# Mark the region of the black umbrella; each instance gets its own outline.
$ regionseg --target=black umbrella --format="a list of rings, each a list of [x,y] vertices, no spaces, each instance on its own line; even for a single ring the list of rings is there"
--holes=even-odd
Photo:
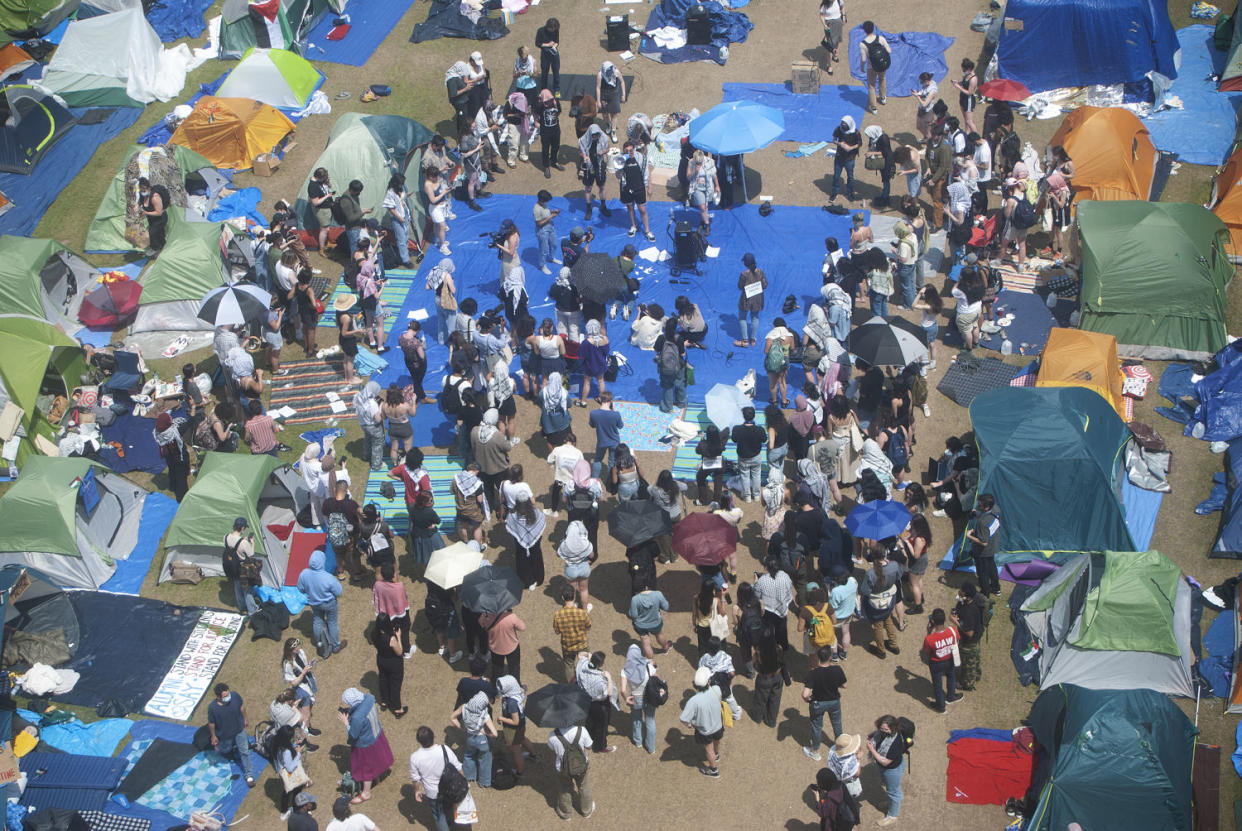
[[[525,716],[538,727],[552,729],[563,729],[583,724],[592,701],[578,685],[550,684],[530,694],[525,705]]]
[[[498,614],[519,605],[524,586],[520,578],[512,568],[494,565],[481,567],[465,577],[460,589],[460,596],[463,605],[480,614]]]
[[[921,325],[898,315],[883,317],[876,315],[867,309],[860,308],[854,312],[853,321],[856,325],[879,323],[887,323],[898,329],[908,332],[913,335],[923,344],[927,345],[927,332]]]
[[[671,520],[666,512],[652,501],[643,499],[635,499],[621,503],[608,514],[607,521],[610,535],[627,548],[633,547],[672,532]]]
[[[603,304],[616,299],[627,290],[627,283],[615,258],[605,253],[585,253],[571,267],[572,280],[582,298]]]
[[[883,366],[904,367],[928,355],[928,348],[923,339],[878,317],[853,328],[846,343],[849,351],[862,361],[872,366]]]
[[[204,298],[198,312],[198,317],[214,326],[229,325],[240,325],[265,319],[271,303],[271,294],[251,284],[240,283],[220,287],[209,292]]]

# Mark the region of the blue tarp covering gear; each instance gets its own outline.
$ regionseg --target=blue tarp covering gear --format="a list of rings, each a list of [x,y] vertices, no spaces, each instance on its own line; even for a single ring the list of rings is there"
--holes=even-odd
[[[334,28],[335,14],[325,14],[307,36],[309,44],[303,56],[309,60],[355,66],[364,66],[385,37],[393,30],[409,8],[413,5],[414,0],[369,0],[346,7],[351,27],[345,38],[336,41],[328,40],[326,36]]]
[[[1181,162],[1214,166],[1222,164],[1231,151],[1236,129],[1235,113],[1242,95],[1220,92],[1212,78],[1218,76],[1224,66],[1227,54],[1214,48],[1212,26],[1194,25],[1179,30],[1176,35],[1181,48],[1181,64],[1178,76],[1167,91],[1167,95],[1179,97],[1184,107],[1165,109],[1142,120],[1155,147],[1160,151],[1175,154]]]
[[[643,35],[639,52],[646,57],[664,63],[711,60],[721,65],[725,64],[728,55],[720,51],[729,44],[744,42],[754,25],[744,13],[730,11],[714,0],[707,0],[701,3],[708,11],[712,26],[712,37],[709,45],[688,45],[675,49],[662,49],[649,37]],[[699,0],[664,0],[652,12],[643,31],[647,32],[669,26],[685,30],[687,10],[699,4]]]
[[[162,42],[168,43],[184,38],[196,38],[202,35],[206,27],[203,14],[212,4],[212,0],[156,0],[146,12],[146,18],[156,32]]]
[[[817,281],[807,282],[806,275],[821,272],[824,237],[849,240],[850,218],[810,207],[778,206],[769,217],[760,217],[756,205],[742,205],[729,210],[713,210],[709,244],[720,247],[719,256],[700,263],[704,276],[683,273],[671,284],[668,262],[652,263],[640,257],[633,276],[641,281],[638,303],[657,303],[671,312],[676,296],[685,295],[700,308],[709,325],[704,350],[690,350],[688,358],[696,368],[696,384],[686,389],[689,400],[699,402],[715,382],[733,384],[753,368],[761,372],[762,350],[733,348],[732,341],[739,337],[736,284],[744,253],[753,253],[768,279],[766,321],[779,314],[782,300],[792,293],[799,308],[783,316],[792,330],[802,332],[809,302],[822,302]],[[462,212],[454,223],[453,261],[456,268],[459,299],[474,297],[483,308],[494,306],[500,273],[494,253],[478,235],[496,230],[496,217],[513,217],[521,234],[520,259],[525,271],[530,314],[537,320],[552,316],[552,304],[546,293],[554,279],[539,272],[529,196],[496,193],[486,213]],[[620,400],[659,404],[661,392],[651,353],[630,345],[630,325],[619,317],[608,325],[613,353],[625,356],[631,367],[607,386]],[[582,220],[583,202],[556,197],[549,204],[564,211],[556,221],[557,233],[564,238],[575,225],[591,226],[597,235],[590,249],[616,255],[631,239],[625,234],[629,224],[614,195],[610,200],[614,213],[610,219]],[[448,349],[436,343],[437,314],[424,291],[411,291],[395,317],[406,321],[411,312],[423,308],[431,318],[424,324],[429,366],[445,366]],[[668,228],[670,215],[697,223],[698,214],[674,203],[651,201],[647,205],[658,248],[672,249]],[[408,383],[408,373],[402,360],[389,361],[389,367],[376,378],[382,385]],[[432,249],[419,268],[420,279],[444,257]],[[802,387],[802,365],[793,364],[787,379],[791,390]],[[434,393],[442,387],[442,374],[427,374],[426,389]],[[766,406],[769,394],[767,383],[758,383],[757,400]],[[395,350],[402,326],[387,333],[387,344]],[[419,413],[436,411],[434,407],[419,407]],[[573,384],[578,385],[581,376],[573,372]]]
[[[765,84],[725,83],[723,87],[723,102],[746,100],[781,111],[785,114],[785,128],[777,140],[782,141],[811,142],[829,140],[844,115],[852,116],[857,124],[861,124],[866,104],[866,94],[856,86],[836,85],[822,85],[816,95],[794,94],[787,84]]]
[[[1023,82],[1032,93],[1063,87],[1118,84],[1139,81],[1152,69],[1169,78],[1178,77],[1174,58],[1179,45],[1164,0],[1010,0],[1003,11],[1007,20],[1020,21],[1020,26],[1004,25],[997,48],[999,76]]]
[[[500,20],[493,18],[481,18],[477,24],[461,14],[459,0],[432,0],[428,15],[424,22],[415,25],[410,40],[413,44],[445,37],[484,40],[498,39],[508,34],[508,29]]]
[[[1221,613],[1216,617],[1203,635],[1201,643],[1205,653],[1198,664],[1198,672],[1211,687],[1210,694],[1222,698],[1229,697],[1231,678],[1234,667],[1233,659],[1235,644],[1233,614]]]
[[[1225,454],[1226,473],[1225,478],[1229,491],[1224,504],[1219,535],[1209,554],[1210,558],[1227,558],[1242,559],[1242,439],[1236,439],[1229,442],[1229,446]]]
[[[134,123],[143,112],[140,107],[120,107],[115,109],[99,124],[78,123],[61,137],[44,155],[37,166],[27,174],[0,174],[0,190],[13,205],[0,217],[0,234],[31,236],[47,210],[60,193],[88,163],[97,147],[114,137]],[[70,112],[80,120],[88,110],[71,107]]]
[[[886,73],[887,97],[910,97],[920,86],[919,75],[924,72],[930,72],[938,84],[945,79],[948,71],[944,53],[956,39],[932,32],[914,32],[892,33],[877,28],[876,32],[885,38],[890,47],[892,63]],[[860,47],[863,36],[861,26],[854,26],[849,33],[849,71],[854,78],[865,82],[866,74],[861,68],[862,62]],[[941,89],[941,97],[948,97],[949,90]]]

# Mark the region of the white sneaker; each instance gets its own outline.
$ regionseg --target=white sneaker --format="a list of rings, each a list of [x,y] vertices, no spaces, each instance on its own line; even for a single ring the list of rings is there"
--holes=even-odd
[[[526,154],[522,154],[518,157],[521,161],[525,162],[529,161],[529,156]]]
[[[439,246],[439,250],[442,254],[447,256],[451,254],[451,250],[448,244],[444,244]]]
[[[444,656],[446,649],[444,646],[440,646],[437,653],[440,656]]]
[[[630,318],[630,312],[628,306],[622,306],[622,316],[623,320],[628,321]]]
[[[312,268],[312,274],[314,275],[318,275],[322,274],[322,270],[317,268]]]
[[[931,360],[927,365],[928,369],[933,371],[936,369],[937,363],[935,360]]]
[[[594,607],[593,603],[589,603],[586,610],[589,615],[592,612]]]
[[[457,215],[454,212],[450,211],[446,213],[446,219],[453,220],[457,219]]]
[[[931,413],[930,408],[928,404],[924,403],[922,406],[922,410],[926,418],[931,418]]]
[[[626,234],[630,237],[632,237],[635,235],[637,230],[635,226],[631,226]]]
[[[452,664],[456,663],[461,660],[464,654],[462,650],[458,650],[449,657],[448,662]]]
[[[418,652],[416,645],[411,644],[410,649],[403,656],[404,660],[409,660]]]
[[[940,509],[932,510],[932,516],[939,518],[945,518],[947,515],[945,511]]]
[[[534,591],[537,589],[538,585],[537,583],[531,583],[527,588],[528,591]]]
[[[615,320],[617,313],[617,305],[613,304],[609,310],[609,318]]]
[[[544,274],[549,275],[552,273],[550,269],[545,265],[545,266],[541,267],[540,271]]]
[[[291,814],[291,810],[286,810],[280,814],[280,821],[284,822],[288,820]]]
[[[803,753],[809,758],[815,761],[821,761],[822,757],[820,753],[813,751],[810,747],[804,746],[802,748]]]

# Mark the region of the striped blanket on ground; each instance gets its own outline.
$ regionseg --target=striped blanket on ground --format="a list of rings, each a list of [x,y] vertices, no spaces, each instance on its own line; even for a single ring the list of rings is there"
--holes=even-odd
[[[424,278],[419,278],[417,270],[399,269],[389,269],[385,274],[386,281],[380,293],[381,302],[385,304],[390,315],[396,314],[402,307],[407,296],[414,287],[425,285]],[[331,297],[325,303],[325,310],[320,317],[319,326],[324,327],[336,327],[336,317],[333,302],[337,297],[354,294],[341,279],[336,285]]]
[[[697,473],[700,456],[695,452],[698,442],[698,437],[682,442],[677,448],[671,471],[676,479],[693,483]],[[705,429],[710,423],[704,408],[691,409],[687,413],[686,420],[692,422],[697,421],[701,429]],[[736,463],[738,459],[735,445],[730,442],[727,446],[723,457],[726,461]],[[767,428],[763,411],[757,408],[756,425]]]
[[[343,365],[344,354],[338,353],[327,358],[284,362],[281,368],[289,370],[287,375],[274,377],[268,409],[275,411],[287,405],[297,411],[294,415],[281,420],[284,425],[302,425],[327,422],[331,418],[352,417],[352,401],[357,387],[345,388]],[[387,367],[387,361],[361,346],[354,365],[358,376],[365,376]],[[343,412],[333,413],[327,395],[334,391],[347,406]]]
[[[387,470],[371,472],[368,477],[363,504],[374,503],[379,512],[395,533],[404,535],[408,530],[409,518],[404,499],[404,488],[401,482],[390,477]],[[455,503],[450,487],[453,476],[463,469],[464,462],[460,457],[441,455],[426,455],[423,466],[431,481],[435,509],[441,519],[440,529],[443,534],[451,534],[455,528]],[[390,499],[381,495],[381,485],[387,481],[394,485],[394,497]]]

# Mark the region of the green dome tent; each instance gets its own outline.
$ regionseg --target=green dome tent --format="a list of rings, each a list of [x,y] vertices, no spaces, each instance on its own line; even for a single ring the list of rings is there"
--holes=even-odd
[[[992,493],[1002,513],[997,563],[1029,560],[1031,555],[1062,551],[1133,550],[1135,546],[1126,525],[1119,489],[1124,470],[1122,452],[1130,434],[1108,401],[1092,390],[1079,387],[1047,388],[1002,388],[982,393],[972,401],[969,412],[979,451],[978,494]]]
[[[141,280],[143,287],[142,301],[130,332],[211,330],[210,324],[197,318],[197,311],[204,296],[210,291],[228,282],[231,274],[227,258],[228,238],[230,234],[221,223],[187,221],[181,209],[173,208],[168,211],[168,235],[165,247],[143,273]]]
[[[224,0],[221,10],[219,59],[238,59],[249,49],[256,47],[282,48],[298,54],[304,53],[309,34],[322,17],[330,13],[338,15],[345,11],[346,0],[281,0],[275,19],[270,22],[257,11],[252,10],[249,0]]]
[[[186,204],[185,181],[190,175],[207,173],[214,178],[217,174],[211,162],[198,153],[182,145],[174,144],[163,147],[149,148],[139,145],[131,145],[127,150],[122,163],[113,178],[88,229],[84,250],[93,253],[122,253],[143,251],[126,234],[127,209],[132,214],[136,200],[136,180],[138,175],[147,175],[153,183],[162,185],[169,189],[172,205],[184,208]],[[172,177],[172,165],[181,172]]]
[[[264,557],[264,584],[272,586],[282,586],[288,563],[288,545],[271,532],[270,526],[295,523],[297,512],[309,501],[299,476],[272,456],[208,452],[194,483],[181,503],[164,540],[166,555],[158,580],[164,582],[171,578],[170,565],[175,561],[186,561],[198,566],[206,576],[222,576],[223,541],[238,516],[246,518],[255,537],[255,554]]]
[[[82,296],[98,271],[81,257],[56,241],[4,235],[0,237],[0,308],[9,313],[19,314],[50,321],[68,334],[82,328],[77,316]]]
[[[421,245],[427,212],[422,199],[421,162],[425,145],[434,137],[434,133],[422,124],[401,116],[350,113],[341,116],[333,127],[325,150],[309,170],[324,168],[328,170],[339,194],[343,194],[351,180],[358,179],[365,186],[360,200],[363,209],[371,208],[373,217],[383,217],[382,203],[391,176],[396,173],[404,173],[411,204],[411,238]],[[307,200],[310,175],[301,188],[294,207],[304,228],[318,228],[318,222]]]
[[[1197,204],[1130,201],[1083,202],[1078,209],[1083,257],[1080,329],[1114,335],[1121,356],[1168,360],[1206,360],[1226,345],[1226,290],[1234,272],[1226,251],[1230,241],[1227,226],[1210,211]]]
[[[1147,690],[1094,691],[1067,684],[1042,691],[1034,704],[1027,720],[1044,752],[1035,773],[1031,793],[1038,799],[1026,831],[1061,831],[1074,821],[1085,829],[1160,829],[1164,831],[1191,831],[1191,782],[1196,729],[1186,715],[1162,694]]]
[[[62,331],[46,321],[23,315],[0,315],[0,411],[10,401],[23,411],[19,423],[28,436],[21,440],[16,457],[20,468],[35,452],[36,436],[50,440],[55,431],[39,407],[39,396],[44,393],[68,396],[80,383],[80,379],[87,369],[81,346]]]
[[[258,101],[288,113],[306,107],[312,95],[323,83],[325,76],[308,61],[293,52],[282,49],[252,48],[246,51],[241,60],[221,85],[215,94],[217,98],[245,98]]]
[[[6,529],[0,542],[0,566],[21,565],[38,569],[61,586],[97,590],[116,570],[115,558],[127,556],[135,546],[145,491],[117,474],[86,459],[35,456],[22,466],[20,477],[0,500],[0,527]]]
[[[6,42],[24,40],[48,34],[67,18],[77,12],[80,4],[79,0],[0,0],[0,29],[11,36],[1,39]]]

